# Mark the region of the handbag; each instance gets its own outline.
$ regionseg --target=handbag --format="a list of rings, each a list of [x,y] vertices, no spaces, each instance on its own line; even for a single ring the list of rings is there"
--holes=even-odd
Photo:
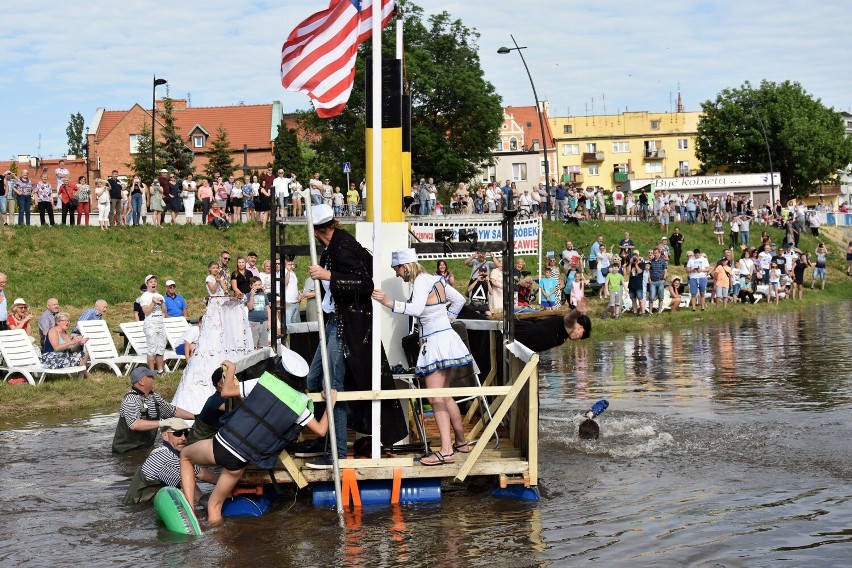
[[[69,200],[69,206],[73,209],[77,209],[79,202],[77,198],[73,198]]]

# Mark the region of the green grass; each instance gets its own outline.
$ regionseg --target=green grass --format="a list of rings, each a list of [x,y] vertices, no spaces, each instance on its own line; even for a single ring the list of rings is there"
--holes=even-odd
[[[7,298],[25,297],[37,317],[50,297],[58,297],[62,309],[74,318],[101,297],[111,304],[106,318],[111,328],[117,328],[119,323],[132,320],[132,305],[145,274],[156,273],[162,286],[167,278],[174,279],[190,305],[190,316],[196,318],[203,313],[204,282],[208,262],[217,258],[222,248],[231,252],[233,268],[237,257],[253,250],[260,254],[260,263],[269,256],[269,235],[258,225],[235,225],[228,233],[201,226],[123,227],[102,231],[96,228],[49,227],[0,227],[4,246],[0,248],[0,269],[8,275]],[[693,325],[698,322],[732,320],[852,297],[852,280],[845,275],[845,243],[839,230],[823,229],[830,252],[826,292],[806,292],[804,303],[785,301],[778,307],[762,302],[756,305],[731,305],[727,310],[711,307],[704,314],[688,311],[641,319],[626,316],[617,321],[599,319],[604,302],[593,298],[590,303],[595,337],[617,337],[629,332]],[[112,404],[117,408],[121,395],[128,389],[128,380],[96,372],[90,381],[50,380],[36,390],[0,383],[0,417],[35,416],[49,411],[96,410]],[[584,222],[579,226],[546,221],[543,230],[544,250],[561,251],[568,239],[585,255],[598,234],[603,234],[608,247],[616,244],[628,230],[639,251],[647,251],[663,236],[655,223]],[[712,225],[681,226],[686,239],[684,249],[701,248],[713,262],[723,253],[712,232]],[[459,259],[448,263],[457,276],[456,287],[464,293],[470,269]],[[306,244],[305,226],[289,226],[286,236],[291,244]],[[158,391],[169,398],[179,380],[178,373],[158,382]],[[803,234],[799,248],[812,253],[818,240]],[[307,275],[308,261],[299,260],[297,274],[301,284]],[[759,242],[761,226],[753,224],[752,242]],[[769,230],[773,240],[781,243],[782,231]],[[536,257],[526,257],[528,269],[535,270]],[[669,275],[684,274],[683,267],[671,267]]]

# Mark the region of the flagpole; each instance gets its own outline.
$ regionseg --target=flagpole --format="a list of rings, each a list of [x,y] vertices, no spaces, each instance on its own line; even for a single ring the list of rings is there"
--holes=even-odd
[[[382,96],[382,2],[374,0],[372,6],[372,91],[373,95],[371,100],[373,121],[372,138],[372,158],[373,186],[367,188],[373,215],[373,278],[374,286],[380,286],[381,241],[382,205]],[[374,306],[372,312],[372,351],[371,355],[372,367],[372,390],[377,391],[381,389],[381,311]],[[377,399],[372,402],[371,445],[371,459],[379,459],[381,452],[381,401]]]
[[[318,327],[319,343],[323,374],[323,390],[326,402],[326,414],[328,418],[328,434],[333,466],[337,514],[343,514],[341,479],[337,449],[336,430],[333,409],[331,405],[331,382],[328,351],[327,350],[324,313],[322,308],[321,293],[322,281],[314,278],[314,290],[317,298],[315,302]],[[315,240],[312,207],[310,196],[305,199],[307,230],[307,235],[312,266],[318,264],[318,260]]]

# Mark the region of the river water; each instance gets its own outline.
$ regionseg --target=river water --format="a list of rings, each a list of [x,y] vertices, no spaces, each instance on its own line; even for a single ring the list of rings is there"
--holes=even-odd
[[[501,500],[471,488],[447,486],[441,503],[368,510],[339,519],[333,511],[314,509],[307,493],[278,504],[269,515],[256,519],[234,519],[196,539],[174,535],[157,526],[151,506],[124,507],[120,503],[129,479],[144,456],[117,458],[108,453],[116,415],[46,418],[0,433],[0,566],[128,565],[142,563],[161,566],[238,566],[249,562],[261,566],[570,566],[601,562],[603,566],[765,566],[788,565],[849,566],[852,536],[852,301],[789,314],[770,314],[745,322],[698,325],[694,328],[572,344],[542,356],[541,500],[536,503]],[[580,413],[601,397],[609,399],[610,407],[600,418],[602,438],[592,443],[575,438]]]

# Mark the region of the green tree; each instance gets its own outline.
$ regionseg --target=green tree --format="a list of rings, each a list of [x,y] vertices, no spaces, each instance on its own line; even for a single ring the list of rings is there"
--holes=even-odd
[[[423,9],[407,0],[399,3],[404,16],[405,44],[405,68],[403,72],[412,102],[412,171],[414,177],[431,177],[447,183],[470,180],[479,172],[483,164],[492,163],[492,151],[498,138],[498,130],[502,120],[502,102],[493,85],[485,80],[478,53],[479,33],[444,12],[430,16],[425,24]],[[301,127],[309,134],[309,145],[316,154],[308,162],[312,171],[337,172],[343,162],[351,162],[353,172],[365,172],[365,66],[367,57],[372,55],[372,41],[361,45],[356,63],[355,85],[346,108],[339,116],[329,119],[319,119],[314,112],[304,112],[299,115]],[[382,35],[384,57],[395,57],[394,25],[389,25]]]
[[[279,126],[277,135],[273,142],[273,161],[272,165],[273,171],[277,171],[279,168],[283,169],[288,173],[295,173],[302,178],[305,174],[305,160],[303,152],[303,145],[299,142],[296,130],[291,128],[287,128],[283,120]]]
[[[179,133],[179,129],[175,125],[173,113],[173,103],[171,97],[163,98],[164,107],[160,115],[163,126],[160,131],[162,141],[157,144],[157,159],[166,168],[174,172],[181,178],[194,171],[193,160],[195,156]]]
[[[124,165],[143,180],[146,184],[150,183],[160,168],[160,163],[159,159],[156,164],[152,164],[151,157],[151,126],[144,122],[140,126],[140,132],[137,136],[137,149],[136,153],[132,155],[132,161]]]
[[[208,162],[205,167],[205,171],[208,177],[212,177],[214,173],[218,172],[226,179],[232,174],[235,168],[233,161],[233,150],[230,144],[227,131],[220,125],[216,133],[216,137],[212,140],[208,156]]]
[[[83,145],[84,119],[80,112],[70,115],[70,120],[66,130],[68,138],[68,155],[83,156]]]
[[[13,156],[11,159],[10,170],[15,178],[18,176],[18,165],[17,158]]]
[[[783,200],[806,196],[819,184],[836,180],[837,170],[852,162],[852,140],[846,137],[842,117],[832,108],[826,108],[819,99],[814,99],[799,83],[787,81],[780,83],[765,81],[756,90],[747,82],[740,88],[722,90],[715,99],[702,102],[703,115],[699,123],[696,144],[696,153],[705,170],[724,169],[735,172],[770,172],[767,145],[761,127],[765,128],[774,171],[781,174]]]

